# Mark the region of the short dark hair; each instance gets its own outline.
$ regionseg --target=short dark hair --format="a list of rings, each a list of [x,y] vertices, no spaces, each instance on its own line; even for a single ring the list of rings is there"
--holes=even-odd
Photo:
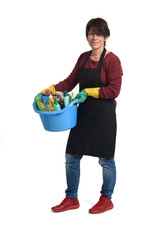
[[[86,38],[88,38],[88,34],[91,28],[93,32],[98,35],[103,35],[105,39],[108,35],[109,38],[110,34],[110,28],[109,30],[107,22],[104,19],[100,18],[96,18],[92,19],[87,23],[86,28]]]

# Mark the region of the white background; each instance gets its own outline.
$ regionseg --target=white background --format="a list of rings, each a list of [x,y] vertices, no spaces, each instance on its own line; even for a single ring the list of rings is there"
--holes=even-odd
[[[138,239],[160,239],[159,228],[160,201],[159,190],[159,164],[160,158],[159,149],[160,123],[159,106],[159,60],[160,48],[158,0],[147,1],[139,0],[130,1],[124,0],[101,1],[89,0],[85,1],[61,0],[57,1],[41,0],[16,1],[2,0],[0,4],[0,111],[0,211],[1,239],[28,239],[85,239],[92,238],[116,240],[120,238],[127,240]],[[98,164],[98,158],[84,157],[81,162],[81,175],[79,191],[79,199],[81,207],[77,210],[56,214],[50,211],[51,207],[60,203],[65,196],[64,192],[66,188],[65,167],[65,149],[69,131],[56,133],[51,133],[44,130],[38,114],[33,111],[32,104],[35,95],[45,88],[65,79],[71,72],[80,54],[90,49],[85,37],[85,28],[88,21],[96,17],[102,17],[107,21],[112,34],[107,42],[106,48],[114,53],[120,58],[124,74],[121,92],[117,100],[117,118],[118,126],[116,152],[115,157],[117,168],[117,182],[113,196],[114,210],[98,215],[92,215],[87,212],[99,199],[102,180],[101,168]],[[79,92],[76,87],[73,93]]]

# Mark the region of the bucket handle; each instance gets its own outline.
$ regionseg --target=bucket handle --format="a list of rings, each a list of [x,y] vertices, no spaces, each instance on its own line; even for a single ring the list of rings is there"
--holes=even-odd
[[[72,106],[73,105],[77,103],[78,103],[78,98],[75,99],[66,106],[65,109],[66,110]]]

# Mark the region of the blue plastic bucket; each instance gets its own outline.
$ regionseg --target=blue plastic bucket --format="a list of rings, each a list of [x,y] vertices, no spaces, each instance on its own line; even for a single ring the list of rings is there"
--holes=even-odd
[[[68,106],[63,109],[62,110],[49,112],[45,111],[39,111],[37,107],[37,104],[34,100],[33,104],[33,108],[35,112],[39,114],[43,125],[44,129],[48,131],[55,132],[64,131],[72,128],[76,125],[77,121],[77,107],[76,103],[78,102],[78,99],[76,99],[71,102],[70,102]]]

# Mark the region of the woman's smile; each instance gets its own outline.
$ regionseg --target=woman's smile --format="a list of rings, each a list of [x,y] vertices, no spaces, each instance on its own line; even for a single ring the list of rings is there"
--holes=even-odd
[[[90,46],[91,46],[92,50],[95,50],[101,48],[103,49],[104,47],[104,43],[106,39],[105,38],[103,35],[98,35],[93,32],[92,29],[91,29],[88,34],[88,35],[87,39]]]

